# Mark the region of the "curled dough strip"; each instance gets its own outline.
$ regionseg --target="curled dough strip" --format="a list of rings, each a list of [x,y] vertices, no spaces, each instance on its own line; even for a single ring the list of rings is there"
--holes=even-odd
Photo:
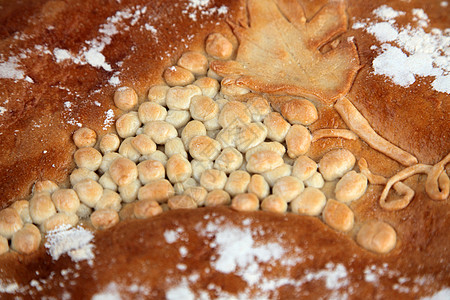
[[[449,195],[449,190],[450,182],[449,178],[444,169],[445,165],[450,162],[450,152],[445,158],[435,165],[432,168],[428,175],[425,187],[427,194],[434,200],[445,200]]]
[[[338,100],[334,106],[347,125],[352,130],[373,148],[406,166],[410,166],[415,164],[419,161],[414,156],[394,145],[383,138],[376,133],[367,121],[350,101],[344,97]]]
[[[380,202],[380,204],[384,209],[389,210],[399,210],[405,208],[411,201],[414,195],[414,191],[407,185],[401,182],[396,182],[393,186],[393,187],[398,194],[402,195],[403,196],[399,199],[387,202],[386,201]]]
[[[387,183],[387,179],[384,177],[383,176],[374,174],[369,170],[367,162],[364,158],[361,158],[358,162],[358,166],[362,174],[366,176],[370,183],[370,184],[379,185],[385,184]]]
[[[312,134],[312,142],[314,142],[320,139],[325,138],[331,137],[335,138],[338,137],[351,140],[357,140],[358,136],[353,132],[349,130],[345,129],[321,129],[314,131]]]
[[[401,185],[397,185],[397,188],[394,187],[399,193],[405,195],[401,199],[393,201],[387,203],[386,201],[389,191],[392,186],[400,181],[405,179],[415,174],[422,173],[428,174],[432,167],[433,166],[421,164],[417,164],[401,171],[389,179],[381,195],[380,200],[380,206],[388,210],[398,210],[403,208],[407,206],[411,200],[414,193],[412,189],[408,187],[412,193],[411,199],[407,200],[410,193],[406,188]]]

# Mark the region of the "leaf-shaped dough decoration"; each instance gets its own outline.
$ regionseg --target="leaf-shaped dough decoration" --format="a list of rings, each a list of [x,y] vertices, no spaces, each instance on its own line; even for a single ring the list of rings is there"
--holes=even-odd
[[[319,48],[347,30],[347,20],[344,1],[332,1],[324,6],[308,21],[305,16],[302,6],[295,0],[247,0],[248,21],[232,25],[240,44],[235,61],[212,61],[211,68],[221,76],[235,78],[238,85],[249,88],[253,91],[272,94],[311,97],[330,105],[347,93],[360,66],[357,51],[353,42],[349,40],[341,41],[338,46],[325,53],[320,53]]]

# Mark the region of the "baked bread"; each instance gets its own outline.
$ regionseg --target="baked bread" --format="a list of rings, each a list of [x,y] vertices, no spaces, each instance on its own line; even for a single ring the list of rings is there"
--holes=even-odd
[[[450,282],[449,177],[450,144],[448,38],[449,15],[447,1],[393,1],[389,2],[265,0],[231,1],[88,1],[0,1],[0,141],[3,150],[0,154],[0,291],[2,299],[55,297],[65,299],[114,297],[167,299],[264,298],[294,299],[301,298],[448,298]]]

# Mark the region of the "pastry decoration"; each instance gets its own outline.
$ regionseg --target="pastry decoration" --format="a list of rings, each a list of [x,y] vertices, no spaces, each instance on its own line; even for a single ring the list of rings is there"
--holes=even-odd
[[[449,194],[449,178],[444,167],[450,160],[450,154],[434,166],[419,164],[417,158],[379,136],[346,96],[360,66],[355,44],[349,40],[333,42],[329,51],[323,54],[319,49],[346,30],[347,20],[343,1],[333,1],[326,5],[309,20],[304,16],[303,9],[297,1],[248,0],[248,19],[232,25],[240,43],[234,60],[232,43],[219,33],[211,33],[205,41],[206,54],[198,52],[185,52],[175,65],[166,69],[163,75],[166,85],[151,86],[145,102],[139,103],[136,92],[129,87],[120,87],[114,94],[114,104],[125,113],[116,121],[116,131],[99,137],[90,128],[81,128],[74,133],[73,140],[78,149],[74,154],[75,169],[70,176],[71,187],[63,188],[50,181],[36,182],[31,199],[17,202],[0,212],[0,253],[7,252],[9,248],[21,253],[31,253],[40,246],[40,233],[52,232],[62,226],[84,225],[88,228],[102,230],[110,228],[122,220],[133,218],[149,218],[169,209],[191,209],[203,206],[229,205],[236,211],[252,211],[261,210],[283,213],[287,211],[320,218],[333,229],[347,233],[354,231],[355,218],[350,204],[364,196],[368,183],[385,185],[378,204],[386,210],[398,210],[406,208],[414,196],[414,190],[400,181],[419,173],[427,174],[426,191],[433,200],[446,200]],[[361,139],[373,148],[408,167],[389,179],[371,172],[364,158],[360,158],[356,167],[356,156],[347,149],[332,149],[317,162],[307,156],[312,144],[323,138]],[[379,220],[364,224],[356,235],[356,243],[375,253],[387,253],[395,247],[397,239],[395,228]],[[316,106],[306,98],[311,98],[321,104],[333,105],[349,129],[320,128],[311,134],[308,126],[316,122],[319,116]],[[388,194],[392,187],[402,198],[388,201]],[[331,197],[324,191],[327,184],[335,184]],[[279,95],[289,96],[275,101],[273,97]]]

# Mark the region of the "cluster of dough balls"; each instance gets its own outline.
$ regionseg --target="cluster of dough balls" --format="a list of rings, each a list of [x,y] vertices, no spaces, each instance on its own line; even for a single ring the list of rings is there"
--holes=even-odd
[[[166,84],[153,86],[149,89],[146,99],[140,101],[133,88],[121,87],[114,94],[114,104],[124,112],[116,122],[116,133],[109,133],[98,138],[96,132],[88,128],[80,128],[73,135],[74,143],[78,148],[74,154],[76,168],[70,175],[70,188],[64,189],[49,181],[36,183],[31,199],[17,202],[0,212],[0,252],[8,251],[8,247],[22,253],[28,253],[36,249],[40,242],[41,234],[64,224],[74,226],[82,219],[97,229],[106,229],[124,219],[152,217],[170,209],[189,209],[205,206],[228,205],[238,211],[252,211],[261,210],[280,213],[288,212],[319,217],[332,228],[347,233],[354,226],[354,215],[348,204],[362,196],[367,188],[367,177],[354,170],[356,158],[349,150],[336,149],[326,153],[318,163],[307,156],[312,140],[308,126],[317,120],[317,111],[312,103],[304,99],[292,99],[283,104],[279,111],[274,111],[265,98],[237,85],[232,78],[222,78],[209,69],[211,59],[229,59],[233,52],[233,45],[222,34],[212,34],[206,40],[206,55],[199,52],[185,52],[175,65],[166,69],[163,75]],[[385,223],[370,223],[360,230],[357,240],[361,245],[375,252],[388,252],[395,244],[395,231]]]

